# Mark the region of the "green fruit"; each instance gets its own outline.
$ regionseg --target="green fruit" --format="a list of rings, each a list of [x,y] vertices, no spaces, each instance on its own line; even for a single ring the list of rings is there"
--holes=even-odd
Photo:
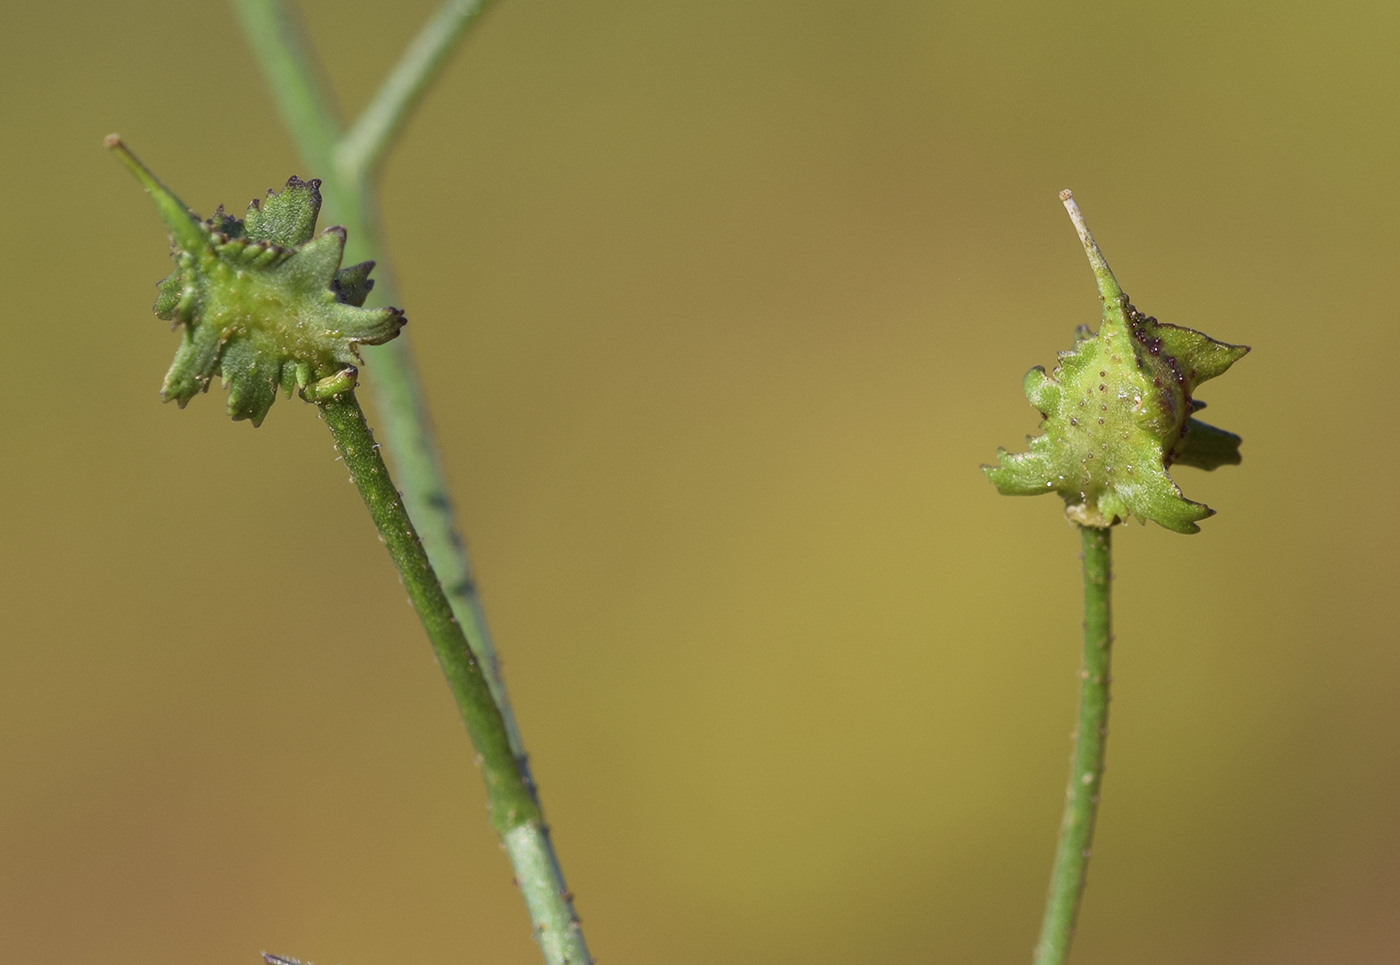
[[[160,392],[182,407],[219,377],[228,390],[228,414],[259,426],[281,387],[288,395],[323,381],[344,383],[348,371],[351,387],[361,344],[378,345],[395,338],[406,319],[396,308],[365,309],[362,305],[373,283],[367,278],[373,262],[340,268],[347,232],[339,226],[314,234],[321,201],[318,180],[303,181],[293,176],[282,191],[251,202],[242,221],[225,214],[221,206],[210,219],[201,221],[113,136],[107,142],[150,194],[170,233],[175,271],[160,284],[154,313],[181,329],[181,343]]]
[[[1137,311],[1120,288],[1088,230],[1068,190],[1060,195],[1074,220],[1094,272],[1103,304],[1102,323],[1096,334],[1081,326],[1073,349],[1059,353],[1059,363],[1051,374],[1037,366],[1028,373],[1023,384],[1028,399],[1042,414],[1041,435],[1029,440],[1028,452],[1013,454],[998,449],[998,465],[982,467],[1001,494],[1032,495],[1055,491],[1065,499],[1067,517],[1080,525],[1104,528],[1131,517],[1153,521],[1175,532],[1194,533],[1214,510],[1185,498],[1167,470],[1175,463],[1206,469],[1239,462],[1240,438],[1191,418],[1203,405],[1192,398],[1197,385],[1221,374],[1250,349],[1217,341],[1196,331],[1162,323]]]

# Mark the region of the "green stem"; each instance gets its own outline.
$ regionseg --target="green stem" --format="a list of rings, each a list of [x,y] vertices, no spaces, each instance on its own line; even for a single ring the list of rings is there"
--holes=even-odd
[[[279,0],[236,0],[235,7],[254,54],[265,76],[276,104],[303,158],[323,172],[328,172],[334,146],[340,137],[341,127],[332,97],[317,64],[300,18],[294,8]]]
[[[339,174],[348,180],[359,180],[375,170],[385,150],[440,70],[459,40],[488,4],[490,0],[447,0],[434,17],[424,26],[353,126],[344,136],[336,151]]]
[[[434,649],[475,748],[486,786],[491,824],[506,847],[545,958],[550,965],[586,965],[591,962],[570,896],[565,889],[529,776],[519,768],[502,716],[405,508],[355,396],[350,379],[316,399],[342,457],[395,564]]]
[[[1084,646],[1078,722],[1064,814],[1041,933],[1034,959],[1035,965],[1061,965],[1066,961],[1085,881],[1103,773],[1109,699],[1111,643],[1110,589],[1111,571],[1111,529],[1080,526],[1083,551],[1084,595]]]
[[[326,220],[347,227],[346,264],[375,260],[378,280],[370,301],[381,304],[400,304],[377,223],[374,185],[375,162],[444,63],[452,47],[487,2],[449,2],[419,35],[389,79],[394,92],[380,92],[355,128],[361,140],[353,155],[345,152],[331,96],[298,19],[286,0],[235,0],[239,15],[284,119],[309,170],[324,174],[321,190]],[[498,710],[518,772],[538,806],[538,797],[484,614],[469,558],[459,533],[407,331],[392,342],[371,350],[376,378],[375,398],[403,489],[402,501],[421,536],[421,544],[441,580],[448,602]],[[559,865],[543,821],[521,824],[506,835],[505,844],[545,957],[550,965],[579,965],[590,962]],[[343,167],[338,158],[349,157],[351,163]]]
[[[480,759],[487,788],[491,825],[501,837],[520,824],[540,818],[539,809],[524,777],[517,768],[502,719],[479,666],[467,643],[370,431],[352,387],[317,402],[330,429],[336,446],[376,525],[426,631]]]
[[[475,655],[482,665],[521,764],[525,767],[525,752],[484,615],[470,561],[459,532],[411,347],[411,337],[406,329],[394,341],[370,351],[375,373],[375,406],[382,419],[406,503]],[[330,108],[332,101],[295,15],[284,0],[236,0],[241,19],[271,85],[278,106],[310,172],[326,173],[321,187],[325,220],[345,226],[348,233],[345,262],[375,261],[377,283],[369,301],[375,304],[403,304],[396,291],[377,223],[372,171],[361,168],[353,182],[340,175],[335,161],[338,127]],[[301,120],[308,110],[316,114],[316,123],[303,128]],[[425,89],[430,78],[422,75],[416,89]],[[401,109],[410,110],[417,100],[405,100]],[[435,68],[446,62],[439,57],[430,61]]]

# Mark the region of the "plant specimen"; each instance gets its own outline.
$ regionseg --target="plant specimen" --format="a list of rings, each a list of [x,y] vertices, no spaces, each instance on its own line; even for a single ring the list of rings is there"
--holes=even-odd
[[[1111,527],[1133,516],[1180,533],[1194,533],[1213,509],[1185,498],[1168,471],[1176,464],[1208,469],[1240,462],[1239,437],[1193,418],[1204,405],[1193,397],[1198,384],[1222,374],[1250,349],[1217,341],[1194,330],[1161,323],[1137,310],[1117,283],[1069,191],[1060,193],[1089,259],[1103,305],[1099,332],[1080,326],[1073,349],[1059,354],[1059,363],[1051,374],[1036,365],[1024,378],[1025,395],[1042,416],[1042,434],[1029,440],[1027,453],[998,452],[998,465],[982,468],[1003,495],[1030,495],[1055,492],[1064,498],[1067,517],[1081,528],[1084,582],[1084,648],[1078,721],[1066,802],[1047,904],[1035,958],[1037,965],[1059,965],[1067,956],[1085,878],[1102,778],[1109,695]]]
[[[385,150],[456,44],[486,4],[483,0],[448,0],[423,29],[355,124],[343,131],[293,11],[281,0],[239,0],[237,10],[304,161],[325,180],[290,179],[283,190],[252,202],[241,220],[218,209],[208,220],[197,217],[112,135],[106,142],[149,193],[170,235],[175,269],[160,287],[154,312],[180,329],[180,345],[162,388],[162,396],[183,406],[219,378],[228,389],[228,415],[259,426],[280,391],[316,405],[392,557],[437,656],[475,748],[487,789],[490,820],[510,859],[547,965],[587,965],[591,960],[549,836],[453,514],[411,357],[402,337],[403,311],[365,305],[374,284],[368,275],[383,253],[374,222],[373,177]],[[384,346],[374,360],[382,412],[403,491],[396,487],[356,398],[361,346]],[[323,201],[341,224],[315,233]]]
[[[398,308],[369,307],[371,267],[384,258],[374,218],[374,177],[385,151],[447,57],[486,4],[483,0],[448,0],[418,36],[356,123],[342,126],[300,28],[285,0],[238,0],[237,9],[272,92],[308,167],[324,180],[290,179],[282,191],[253,202],[240,220],[219,209],[206,221],[193,214],[113,137],[108,144],[146,188],[170,234],[176,270],[161,284],[154,311],[180,328],[181,342],[161,392],[182,406],[219,379],[227,386],[230,417],[261,424],[280,390],[315,405],[329,428],[422,620],[481,761],[492,822],[510,857],[547,964],[591,962],[551,844],[450,505]],[[1239,462],[1239,438],[1196,420],[1198,384],[1221,374],[1248,351],[1138,313],[1118,286],[1068,192],[1062,196],[1085,246],[1104,305],[1099,332],[1083,329],[1050,375],[1038,366],[1025,377],[1025,393],[1045,421],[1025,454],[998,453],[998,465],[986,468],[989,479],[1006,495],[1061,494],[1068,517],[1082,529],[1085,587],[1085,644],[1079,719],[1067,801],[1037,958],[1040,965],[1059,965],[1066,957],[1083,886],[1102,774],[1109,683],[1111,527],[1131,516],[1189,534],[1213,511],[1184,497],[1168,471],[1177,464],[1209,469]],[[374,357],[379,403],[403,494],[392,480],[356,397],[362,346],[382,346]],[[315,234],[322,203],[340,225]],[[384,302],[400,301],[380,287]]]

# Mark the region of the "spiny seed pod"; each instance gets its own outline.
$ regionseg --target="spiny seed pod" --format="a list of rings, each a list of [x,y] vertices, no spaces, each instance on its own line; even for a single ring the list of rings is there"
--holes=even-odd
[[[1102,322],[1097,335],[1080,326],[1073,350],[1059,353],[1059,363],[1050,375],[1039,365],[1026,374],[1023,391],[1042,416],[1042,435],[1029,439],[1029,452],[1014,454],[998,449],[998,465],[982,468],[1003,495],[1031,495],[1057,491],[1065,500],[1067,517],[1082,526],[1105,528],[1133,516],[1185,534],[1199,531],[1198,521],[1214,514],[1209,507],[1186,499],[1167,471],[1174,463],[1208,469],[1240,462],[1240,437],[1195,420],[1191,414],[1205,406],[1192,398],[1198,384],[1221,374],[1250,349],[1219,342],[1191,329],[1165,324],[1136,310],[1122,291],[1093,239],[1069,190],[1060,193],[1087,253],[1103,303]]]
[[[367,309],[362,306],[373,283],[368,277],[373,261],[340,269],[346,238],[345,228],[333,227],[314,235],[321,200],[318,180],[302,181],[293,175],[283,190],[252,201],[242,221],[225,214],[221,205],[210,219],[201,221],[112,135],[106,142],[148,191],[170,233],[175,271],[160,284],[154,313],[182,330],[181,342],[160,394],[183,408],[194,395],[207,389],[216,375],[228,389],[228,415],[261,424],[280,387],[290,396],[295,387],[309,400],[320,396],[317,383],[353,386],[360,344],[378,345],[395,338],[406,319],[396,308]]]

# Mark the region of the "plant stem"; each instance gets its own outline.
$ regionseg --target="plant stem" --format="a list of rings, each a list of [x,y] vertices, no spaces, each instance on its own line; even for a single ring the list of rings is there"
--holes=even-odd
[[[278,0],[236,0],[235,7],[253,52],[265,76],[276,104],[303,157],[327,173],[330,168],[319,163],[323,157],[328,162],[340,134],[340,124],[334,102],[317,64],[297,10]]]
[[[356,181],[373,172],[387,147],[442,67],[460,38],[491,0],[448,0],[417,35],[350,130],[343,137],[336,150],[338,174],[349,181]]]
[[[1081,526],[1084,584],[1084,646],[1078,718],[1073,758],[1059,840],[1041,932],[1034,959],[1035,965],[1062,965],[1067,958],[1086,875],[1103,773],[1109,699],[1111,643],[1110,587],[1111,573],[1111,529]]]
[[[370,351],[375,371],[375,407],[380,414],[407,505],[473,651],[480,662],[503,717],[521,768],[526,767],[526,756],[485,618],[469,558],[459,533],[407,330],[393,341]],[[353,182],[340,175],[335,159],[339,128],[330,106],[333,102],[293,9],[283,0],[237,0],[237,9],[285,121],[310,172],[326,173],[321,189],[327,219],[348,228],[345,262],[376,261],[376,286],[369,300],[373,304],[400,304],[376,220],[372,170],[361,168]],[[316,123],[304,127],[300,121],[306,111],[316,112]],[[417,81],[417,91],[425,89],[430,78],[424,75]],[[439,69],[446,61],[440,57],[424,64]],[[401,110],[411,110],[417,100],[401,101]]]
[[[486,686],[483,674],[465,639],[369,429],[352,388],[317,402],[343,459],[394,562],[433,647],[478,754],[487,788],[492,827],[501,836],[526,821],[540,819],[539,810],[525,780],[516,765],[499,711]]]
[[[417,38],[355,129],[359,146],[352,153],[343,148],[334,103],[294,9],[284,0],[236,0],[236,8],[286,124],[310,172],[321,172],[326,217],[347,228],[346,263],[376,261],[378,280],[370,301],[381,304],[400,304],[377,224],[373,177],[379,157],[487,1],[449,0]],[[504,683],[466,548],[460,536],[407,332],[373,352],[376,400],[403,488],[402,503],[421,534],[421,544],[438,575],[456,622],[495,702],[519,776],[539,811],[538,794]],[[503,838],[546,961],[552,965],[587,965],[590,961],[544,821],[532,820],[514,828]]]
[[[486,786],[491,825],[505,844],[547,964],[553,965],[586,965],[590,960],[570,895],[562,889],[562,880],[528,775],[519,768],[502,716],[418,536],[376,444],[352,388],[316,399],[343,459],[392,558],[430,640],[473,743]]]

